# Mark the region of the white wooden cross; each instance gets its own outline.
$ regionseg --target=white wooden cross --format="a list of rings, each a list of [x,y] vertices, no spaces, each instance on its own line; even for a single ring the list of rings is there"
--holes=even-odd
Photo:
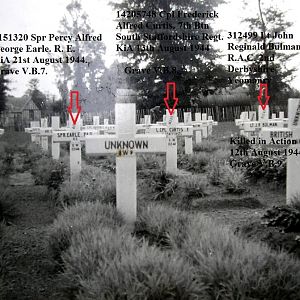
[[[188,137],[186,136],[192,137],[193,133],[193,127],[178,122],[177,110],[174,111],[172,115],[166,114],[166,120],[165,124],[159,125],[148,125],[140,124],[136,126],[143,128],[144,125],[145,134],[164,134],[167,140],[166,164],[166,172],[172,174],[177,175],[177,162],[178,140],[177,142],[178,137]]]
[[[80,115],[77,122],[75,126],[72,122],[71,117],[69,119],[69,129],[64,128],[55,130],[52,131],[52,139],[53,143],[62,143],[66,142],[70,143],[70,180],[73,182],[78,180],[81,170],[81,142],[85,142],[86,136],[91,135],[96,135],[98,131],[92,130],[81,130],[81,122]],[[75,117],[75,114],[72,115]]]
[[[40,143],[40,136],[38,135],[40,131],[40,122],[38,121],[32,121],[30,122],[30,126],[29,128],[25,128],[25,132],[31,134],[31,142],[35,143],[39,145]]]
[[[136,153],[166,153],[167,148],[165,135],[136,135],[136,105],[133,103],[116,103],[115,108],[116,135],[96,136],[89,136],[86,140],[86,153],[95,155],[112,154],[116,154],[116,184],[117,206],[118,211],[123,215],[126,221],[133,223],[136,219],[137,204],[136,195],[137,191],[136,184]],[[132,90],[117,90],[117,101],[129,99],[135,95]]]

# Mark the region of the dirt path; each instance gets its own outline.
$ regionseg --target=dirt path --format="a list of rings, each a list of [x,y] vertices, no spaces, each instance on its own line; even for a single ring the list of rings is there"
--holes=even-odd
[[[55,287],[58,285],[54,283],[56,279],[54,266],[47,249],[46,229],[48,225],[52,223],[55,217],[56,209],[52,203],[47,198],[47,188],[39,186],[28,186],[9,186],[6,190],[4,201],[7,204],[11,204],[15,207],[16,218],[12,220],[10,226],[3,226],[0,242],[0,268],[1,272],[0,281],[0,299],[7,300],[30,299],[34,300],[51,299],[60,299],[56,293]]]

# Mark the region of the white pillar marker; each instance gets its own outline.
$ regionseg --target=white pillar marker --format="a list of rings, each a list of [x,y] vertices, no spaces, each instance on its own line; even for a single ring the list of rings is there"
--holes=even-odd
[[[41,145],[42,149],[44,152],[48,152],[48,135],[43,135],[43,131],[42,129],[47,128],[48,128],[48,118],[42,118],[41,121],[41,128],[40,134],[41,140]]]
[[[200,144],[202,141],[202,128],[201,130],[197,130],[195,133],[195,140],[196,144]],[[195,113],[195,123],[199,123],[203,120],[201,118],[201,113]]]
[[[116,135],[98,136],[89,136],[86,140],[86,150],[87,154],[101,155],[106,154],[116,154],[116,183],[117,209],[124,217],[127,222],[131,223],[136,220],[137,202],[136,195],[137,191],[136,186],[136,153],[166,153],[166,139],[164,135],[136,135],[136,106],[134,103],[117,103],[121,101],[126,102],[137,96],[133,90],[119,89],[117,92],[117,96],[115,108]]]
[[[189,155],[192,154],[193,154],[193,147],[192,136],[186,136],[185,139],[185,154]],[[184,124],[188,126],[192,126],[192,116],[191,112],[184,112]]]
[[[60,144],[58,143],[54,143],[52,138],[51,139],[51,149],[52,158],[56,160],[59,160],[60,156]],[[59,130],[60,126],[60,117],[56,116],[52,116],[51,119],[51,126],[53,131]],[[52,137],[52,131],[51,132],[51,137]]]
[[[81,170],[81,162],[82,164],[81,157],[81,143],[80,139],[76,136],[80,131],[80,123],[81,125],[80,119],[80,115],[75,126],[74,124],[72,124],[70,129],[74,136],[70,142],[70,180],[71,182],[78,181],[79,179],[80,174]],[[72,122],[71,118],[70,120],[69,118],[69,122]],[[75,117],[75,114],[73,114],[73,117]]]
[[[203,138],[207,138],[208,136],[208,124],[206,124],[203,126],[202,133]],[[207,114],[205,113],[203,113],[201,119],[202,117],[202,121],[207,121]]]
[[[4,132],[4,129],[0,128],[0,136],[4,134],[5,130]]]

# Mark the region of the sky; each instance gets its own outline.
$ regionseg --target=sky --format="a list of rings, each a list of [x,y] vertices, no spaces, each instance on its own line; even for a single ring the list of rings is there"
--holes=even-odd
[[[1,22],[0,33],[15,33],[42,34],[56,33],[59,28],[59,23],[66,11],[65,7],[70,3],[70,0],[53,0],[49,1],[33,0],[0,0],[1,5],[0,18]],[[92,27],[96,33],[102,33],[104,42],[107,48],[106,65],[109,66],[113,61],[115,57],[115,43],[114,38],[115,24],[112,22],[115,17],[115,13],[108,4],[109,0],[82,0],[83,10],[87,12]],[[229,0],[227,4],[219,6],[217,10],[219,13],[219,19],[212,26],[217,29],[240,31],[245,25],[240,24],[241,18],[248,14],[253,14],[256,10],[257,1],[252,0],[246,11],[243,7],[241,0]],[[288,20],[294,22],[290,32],[295,34],[295,38],[292,42],[296,44],[300,44],[300,35],[299,31],[300,25],[299,15],[300,2],[293,0],[261,0],[266,5],[272,2],[272,5],[277,4],[279,8],[287,11],[286,16]],[[12,75],[10,78],[11,82],[10,86],[12,95],[19,96],[23,95],[27,88],[28,81],[31,77],[24,75]],[[55,74],[51,67],[47,76],[43,76],[39,77],[40,83],[40,88],[43,92],[58,95],[58,91],[55,84]],[[291,65],[297,67],[296,77],[291,85],[300,89],[300,55],[293,60]],[[220,44],[220,48],[226,49],[226,44],[224,40],[224,44]],[[7,46],[7,43],[0,42],[0,46]]]

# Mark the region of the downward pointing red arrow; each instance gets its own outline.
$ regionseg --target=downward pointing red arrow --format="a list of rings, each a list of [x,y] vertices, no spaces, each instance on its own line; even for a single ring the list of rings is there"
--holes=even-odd
[[[258,98],[259,103],[263,110],[265,110],[265,109],[268,104],[270,97],[268,94],[268,84],[266,83],[260,83],[260,90]],[[262,101],[262,100],[264,93],[265,95],[265,100],[266,100],[264,104]]]
[[[81,106],[79,104],[79,91],[71,91],[70,94],[70,104],[68,108],[68,112],[70,115],[74,126],[77,122],[81,111]],[[75,96],[76,102],[74,115],[75,113],[76,115],[74,119],[73,110],[73,96]]]
[[[170,115],[172,115],[173,114],[175,109],[177,105],[179,100],[176,96],[176,83],[174,82],[167,82],[166,87],[166,97],[164,99],[165,104],[168,110]],[[169,104],[170,96],[170,89],[172,92],[172,98],[170,99],[174,100],[174,103],[173,103],[171,108]]]

